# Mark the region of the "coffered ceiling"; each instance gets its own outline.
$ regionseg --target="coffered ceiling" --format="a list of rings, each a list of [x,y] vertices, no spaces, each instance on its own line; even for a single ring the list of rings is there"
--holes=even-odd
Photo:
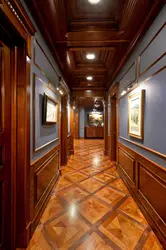
[[[100,0],[98,4],[92,4],[87,0],[25,0],[50,48],[53,54],[58,61],[60,67],[65,77],[67,83],[71,89],[91,89],[100,90],[107,89],[113,82],[118,72],[131,52],[154,19],[165,2],[164,0]],[[87,60],[87,54],[92,54],[96,57],[91,60]],[[88,75],[92,77],[92,80],[87,80]]]

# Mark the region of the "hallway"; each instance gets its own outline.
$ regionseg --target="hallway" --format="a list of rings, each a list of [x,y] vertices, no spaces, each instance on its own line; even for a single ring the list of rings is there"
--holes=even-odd
[[[70,157],[67,166],[61,168],[62,175],[53,190],[51,198],[29,245],[28,250],[76,249],[81,250],[123,249],[128,250],[134,249],[153,250],[163,249],[143,216],[117,172],[114,163],[110,163],[109,158],[103,155],[104,145],[103,140],[75,140],[75,155]]]

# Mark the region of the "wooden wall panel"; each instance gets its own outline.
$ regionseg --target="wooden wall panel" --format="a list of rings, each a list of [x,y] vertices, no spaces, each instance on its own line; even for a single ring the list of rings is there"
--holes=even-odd
[[[128,153],[120,148],[118,148],[118,164],[120,164],[132,182],[135,182],[135,161],[133,157]]]
[[[166,204],[165,200],[166,194],[166,169],[163,168],[145,157],[137,152],[131,149],[119,142],[118,143],[118,170],[121,176],[124,180],[140,208],[154,231],[165,248],[166,250]],[[135,170],[133,172],[132,163],[133,161]],[[135,182],[131,181],[132,175]]]
[[[154,174],[154,172],[149,171],[149,169],[145,166],[139,163],[138,166],[139,176],[138,187],[141,193],[148,201],[153,207],[157,213],[158,213],[165,223],[166,223],[166,202],[163,201],[165,201],[166,193],[166,180],[164,180],[158,175]],[[163,204],[162,206],[160,205]]]
[[[52,180],[54,178],[57,176],[59,164],[58,165],[59,156],[58,152],[52,155],[50,159],[42,164],[40,168],[35,171],[35,181],[36,187],[35,185],[36,191],[36,195],[35,199],[37,203],[38,202],[41,196],[47,188]]]
[[[60,157],[60,146],[58,145],[52,149],[39,159],[32,163],[31,168],[31,182],[30,186],[31,198],[30,204],[31,208],[31,232],[33,233],[38,223],[45,208],[47,204],[47,202],[50,196],[50,193],[59,175]]]

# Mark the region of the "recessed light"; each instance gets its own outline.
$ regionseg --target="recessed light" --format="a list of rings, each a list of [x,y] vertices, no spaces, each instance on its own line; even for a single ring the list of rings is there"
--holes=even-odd
[[[87,0],[90,2],[88,3],[95,4],[96,4],[100,2],[100,0]]]
[[[95,58],[95,54],[91,53],[90,53],[86,55],[86,58],[90,60],[93,60]]]
[[[88,76],[87,79],[89,81],[90,81],[94,78],[92,76]]]

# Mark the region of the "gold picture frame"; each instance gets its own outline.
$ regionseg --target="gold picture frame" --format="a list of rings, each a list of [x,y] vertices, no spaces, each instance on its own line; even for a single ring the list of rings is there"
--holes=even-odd
[[[145,90],[137,90],[139,91],[134,91],[128,98],[128,132],[130,136],[140,139],[143,139],[144,135],[144,102]]]

